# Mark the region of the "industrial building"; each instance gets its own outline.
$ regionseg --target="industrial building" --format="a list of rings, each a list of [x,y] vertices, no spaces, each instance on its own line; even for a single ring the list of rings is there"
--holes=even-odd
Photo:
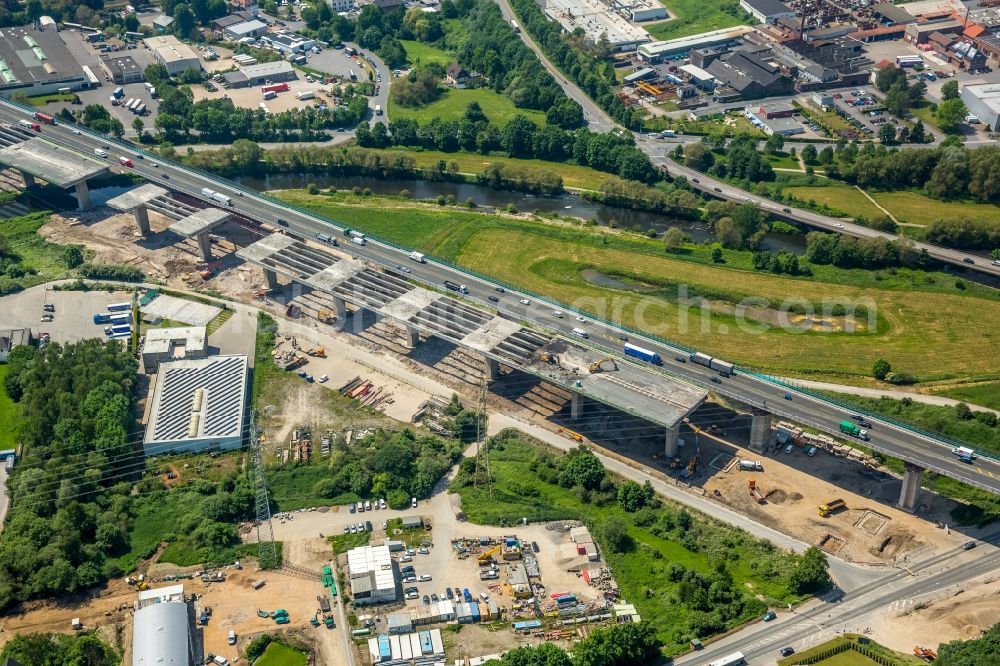
[[[688,64],[678,67],[678,70],[687,76],[688,81],[695,86],[706,91],[710,91],[714,89],[717,82],[714,76],[705,70],[693,64]]]
[[[263,85],[268,81],[275,83],[295,80],[297,75],[292,65],[286,61],[277,61],[269,63],[261,63],[242,67],[240,71],[247,78],[248,84],[251,87]]]
[[[237,41],[247,38],[254,38],[267,32],[267,24],[259,20],[255,19],[248,21],[243,21],[229,26],[224,29],[224,33],[227,38]]]
[[[144,78],[143,70],[131,56],[121,55],[101,54],[100,59],[101,67],[116,85],[143,82]]]
[[[609,0],[608,4],[615,11],[626,19],[635,22],[639,22],[659,20],[667,18],[668,14],[664,5],[657,0]]]
[[[143,445],[146,455],[205,450],[231,450],[242,446],[246,415],[247,358],[244,354],[159,362]]]
[[[159,34],[165,34],[169,32],[174,21],[172,17],[165,15],[160,15],[153,20],[152,24],[155,30]]]
[[[0,40],[0,97],[8,98],[18,91],[30,96],[55,93],[63,89],[76,90],[87,88],[92,84],[87,74],[87,68],[78,64],[54,26],[44,30],[35,30],[29,27],[10,27],[3,29],[3,36]]]
[[[964,28],[963,24],[956,20],[947,20],[943,21],[939,21],[907,25],[904,34],[905,41],[915,45],[927,44],[930,35],[936,32],[944,34],[956,34],[961,33]]]
[[[728,46],[739,43],[740,39],[750,33],[754,32],[753,28],[746,26],[737,26],[732,28],[723,29],[671,40],[659,41],[640,45],[637,49],[637,54],[640,59],[650,63],[656,63],[685,56],[697,49]]]
[[[30,346],[32,342],[32,334],[30,329],[26,328],[20,329],[8,329],[0,330],[0,362],[6,362],[11,351],[18,346]]]
[[[903,8],[887,2],[876,5],[870,9],[873,16],[878,20],[881,25],[888,27],[916,23],[917,19]]]
[[[289,31],[282,31],[275,33],[271,33],[263,37],[269,43],[272,49],[283,53],[302,53],[311,49],[317,44],[314,39]]]
[[[189,69],[201,70],[201,65],[197,52],[189,46],[183,43],[176,37],[172,35],[162,35],[142,40],[151,51],[155,59],[166,68],[168,75],[175,76]]]
[[[364,546],[355,548],[347,552],[349,581],[353,603],[360,605],[395,602],[398,598],[397,583],[397,574],[387,546]]]
[[[984,84],[980,85],[968,85],[961,88],[960,97],[965,104],[970,114],[977,117],[993,131],[1000,131],[1000,84]]]
[[[791,93],[793,80],[783,74],[779,65],[775,62],[769,49],[750,46],[744,46],[734,50],[709,54],[701,52],[700,62],[695,62],[732,91],[733,95],[746,100]]]
[[[796,17],[796,12],[784,3],[777,0],[740,0],[739,7],[761,23],[766,24],[774,24],[780,19],[785,17],[792,18]]]
[[[188,605],[182,601],[170,601],[158,603],[151,603],[137,610],[133,617],[132,658],[132,666],[155,666],[163,664],[174,666],[193,666],[195,653],[190,630]]]
[[[603,36],[614,51],[633,51],[640,45],[650,41],[650,35],[643,29],[634,25],[599,0],[544,0],[543,11],[548,18],[559,23],[565,31],[571,33],[578,28],[583,31],[590,43],[597,44]]]
[[[140,610],[150,605],[162,603],[181,602],[185,601],[183,584],[177,584],[175,585],[152,589],[142,590],[139,594],[136,610]]]
[[[387,662],[398,664],[403,663],[408,664],[414,661],[421,663],[443,663],[445,652],[440,629],[434,629],[411,633],[407,633],[394,635],[382,634],[368,640],[369,653],[372,665]]]
[[[514,562],[508,562],[506,566],[508,575],[507,581],[511,588],[512,593],[515,598],[524,599],[532,596],[532,591],[527,572],[522,564]]]
[[[204,358],[207,352],[207,339],[206,326],[193,327],[150,328],[146,332],[142,350],[143,367],[147,373],[154,372],[161,362],[186,358]]]

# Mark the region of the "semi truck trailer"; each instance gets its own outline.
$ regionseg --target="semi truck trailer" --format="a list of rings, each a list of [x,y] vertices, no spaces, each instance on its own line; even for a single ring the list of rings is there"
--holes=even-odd
[[[443,284],[449,290],[464,294],[468,294],[469,292],[468,288],[464,285],[462,285],[446,280]]]
[[[862,429],[856,424],[849,421],[840,421],[839,426],[842,433],[852,436],[864,441],[868,441],[868,435],[867,430]]]
[[[662,363],[660,356],[656,352],[633,345],[630,343],[626,343],[623,348],[623,351],[626,356],[634,357],[654,365],[661,365]]]

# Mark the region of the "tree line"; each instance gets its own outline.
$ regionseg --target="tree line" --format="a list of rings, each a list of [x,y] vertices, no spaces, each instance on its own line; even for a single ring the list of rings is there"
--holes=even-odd
[[[512,158],[531,158],[557,162],[572,160],[578,164],[616,175],[625,180],[653,183],[662,178],[646,154],[637,148],[631,134],[621,132],[593,133],[585,129],[569,131],[550,125],[540,127],[525,117],[517,114],[501,127],[491,124],[478,102],[471,102],[460,120],[447,121],[436,118],[422,125],[411,119],[392,120],[388,126],[379,121],[370,127],[361,124],[355,133],[358,146],[378,148],[393,146],[416,147],[447,152],[465,151],[486,154],[501,152]]]
[[[595,45],[589,45],[585,36],[578,31],[568,35],[563,33],[561,26],[557,22],[549,20],[533,0],[512,0],[511,5],[520,19],[521,25],[530,33],[552,62],[617,122],[629,129],[638,130],[642,127],[643,111],[628,108],[615,93],[618,84],[610,57],[610,49],[606,40],[602,39]]]

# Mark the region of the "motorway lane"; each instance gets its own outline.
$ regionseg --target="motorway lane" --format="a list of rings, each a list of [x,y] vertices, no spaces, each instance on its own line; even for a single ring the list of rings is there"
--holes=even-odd
[[[659,353],[665,364],[661,372],[769,411],[779,416],[808,425],[829,430],[841,420],[849,417],[849,413],[834,406],[760,379],[741,374],[710,383],[717,373],[702,366],[673,361],[682,351],[649,339],[636,337],[635,342]],[[466,283],[471,291],[468,297],[488,308],[498,307],[516,321],[529,319],[570,338],[574,327],[580,325],[589,332],[591,345],[620,355],[623,331],[613,326],[588,319],[583,325],[571,316],[561,320],[552,316],[553,310],[573,311],[560,304],[548,303],[514,292],[498,294],[493,283],[455,272],[449,267],[433,262],[419,265],[409,262],[413,277],[439,287],[445,279]],[[328,223],[248,193],[222,186],[177,164],[153,157],[133,160],[134,171],[166,187],[199,197],[203,186],[232,196],[234,210],[253,218],[276,226],[276,219],[284,219],[292,230],[308,239],[321,231],[330,232]],[[875,425],[867,446],[892,456],[905,458],[922,466],[1000,495],[1000,462],[979,458],[971,465],[959,461],[945,444],[869,418]],[[85,132],[76,135],[70,125],[43,126],[42,136],[95,159],[93,149],[106,142]],[[404,252],[370,241],[366,246],[351,245],[345,249],[358,257],[389,266],[408,262]],[[25,112],[4,103],[0,108],[0,119],[14,123],[25,117]],[[123,150],[109,143],[109,161],[114,163]],[[492,295],[502,299],[496,306],[486,299]],[[518,303],[521,298],[529,299],[529,305]],[[793,395],[793,400],[784,400],[785,393]]]
[[[839,629],[891,603],[939,592],[951,586],[969,581],[1000,569],[1000,549],[973,559],[962,557],[964,551],[957,549],[915,566],[908,571],[898,571],[838,600],[813,604],[790,614],[781,612],[778,620],[768,623],[758,623],[699,652],[676,658],[675,664],[703,664],[736,651],[742,651],[749,662],[766,657],[776,658],[778,650],[787,645],[798,646],[810,645],[827,637],[831,630]],[[939,565],[945,565],[940,570],[928,571]]]

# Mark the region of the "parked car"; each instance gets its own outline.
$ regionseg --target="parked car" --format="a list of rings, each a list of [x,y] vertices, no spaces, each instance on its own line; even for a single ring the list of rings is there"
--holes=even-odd
[[[237,641],[237,633],[233,630],[229,630],[227,641],[229,645],[235,645]]]
[[[405,563],[412,562],[413,560],[412,556],[407,555],[403,555],[399,560],[400,563]]]
[[[775,612],[773,611],[768,611],[763,615],[762,619],[766,622],[773,621],[777,617]]]
[[[411,592],[409,592],[405,593],[405,599],[409,600],[413,599],[417,599],[419,597],[419,593],[415,591]]]
[[[430,553],[429,549],[425,547],[421,547],[416,551],[420,554],[428,554]]]
[[[969,550],[974,549],[977,545],[975,541],[970,541],[965,543],[962,545],[963,550]]]
[[[432,580],[432,576],[429,574],[423,574],[418,577],[418,581],[421,582],[428,582]]]

